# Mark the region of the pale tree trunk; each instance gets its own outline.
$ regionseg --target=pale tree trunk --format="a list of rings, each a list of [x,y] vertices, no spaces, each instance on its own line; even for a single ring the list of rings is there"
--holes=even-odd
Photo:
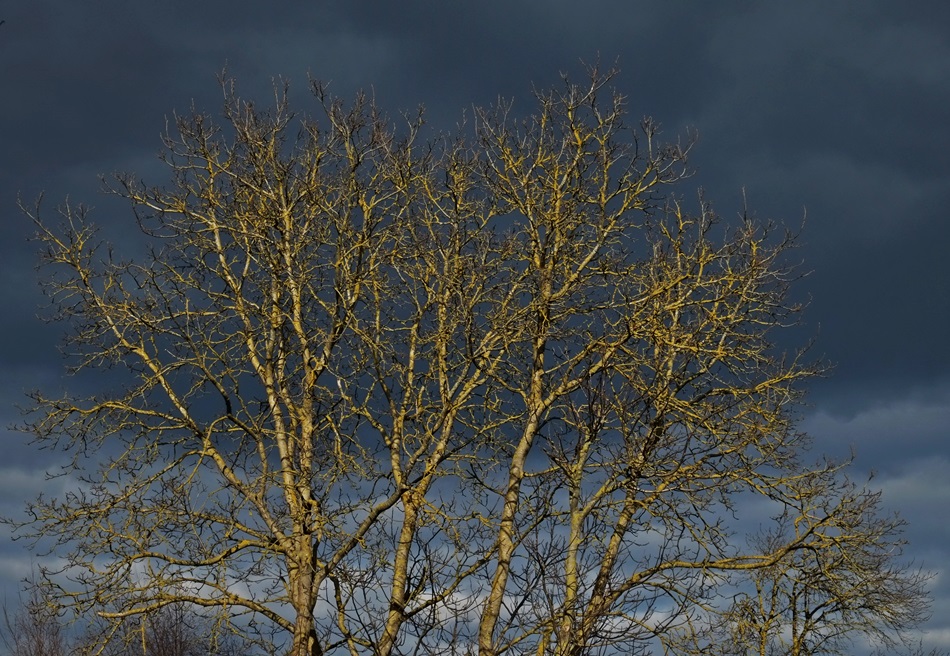
[[[291,649],[288,656],[318,656],[322,652],[316,636],[314,615],[315,597],[311,536],[305,534],[297,539],[294,560],[289,569],[289,576],[291,599],[295,614]]]
[[[498,549],[497,563],[490,590],[480,621],[478,636],[478,648],[480,656],[493,656],[496,652],[495,631],[500,615],[506,587],[510,575],[512,558],[516,547],[515,520],[520,500],[521,484],[525,474],[524,470],[529,452],[540,422],[540,367],[537,362],[543,362],[543,342],[537,350],[536,363],[536,373],[532,382],[532,400],[536,405],[532,412],[519,444],[512,457],[497,541]]]
[[[418,521],[418,505],[407,498],[404,502],[404,519],[395,556],[393,575],[390,597],[390,609],[384,629],[376,649],[377,656],[389,656],[395,646],[398,634],[406,618],[406,605],[408,601],[408,579],[410,548],[416,529]]]

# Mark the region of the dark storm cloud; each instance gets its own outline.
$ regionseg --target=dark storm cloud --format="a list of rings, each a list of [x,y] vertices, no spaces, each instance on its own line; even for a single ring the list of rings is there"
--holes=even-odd
[[[853,386],[878,379],[910,381],[945,376],[950,360],[943,336],[950,306],[945,275],[934,267],[950,237],[944,210],[950,185],[945,149],[950,137],[946,121],[940,119],[949,100],[950,46],[930,14],[887,13],[877,4],[822,6],[761,3],[753,10],[721,19],[706,52],[723,84],[695,112],[704,138],[697,156],[701,181],[721,193],[737,183],[745,186],[753,210],[794,221],[806,207],[806,266],[814,270],[808,286],[815,299],[808,317],[821,327],[820,347],[839,367],[832,386]]]
[[[167,116],[192,107],[217,115],[222,97],[214,78],[226,65],[244,94],[267,103],[274,75],[290,78],[295,105],[306,108],[307,75],[331,81],[331,90],[348,99],[360,88],[371,92],[391,117],[424,103],[434,129],[450,130],[472,106],[514,97],[516,113],[532,111],[531,88],[557,85],[562,70],[582,78],[581,60],[621,65],[615,84],[627,97],[632,121],[650,113],[663,125],[665,138],[676,139],[690,126],[700,130],[693,160],[697,173],[681,191],[689,200],[698,185],[725,217],[742,210],[743,192],[755,214],[798,226],[807,210],[800,257],[810,274],[795,289],[812,300],[805,326],[794,339],[818,336],[814,350],[838,366],[832,377],[813,386],[806,425],[819,449],[841,454],[856,448],[860,472],[877,469],[887,494],[914,522],[908,536],[924,564],[941,570],[950,558],[945,533],[935,519],[950,502],[950,490],[939,482],[950,454],[950,351],[945,336],[950,319],[950,285],[945,252],[950,241],[950,120],[950,4],[931,2],[664,3],[623,1],[447,2],[247,2],[19,0],[2,3],[0,35],[0,266],[6,312],[0,349],[2,416],[12,422],[24,388],[58,382],[57,327],[43,327],[34,317],[38,303],[28,225],[14,209],[17,192],[29,201],[46,189],[49,209],[66,196],[96,206],[94,218],[105,225],[129,226],[128,208],[98,193],[97,174],[132,170],[151,183],[163,183],[168,174],[155,159]],[[2,492],[41,485],[42,461],[13,436],[16,457],[4,463]],[[0,575],[8,582],[17,558],[7,545],[0,549]],[[949,571],[936,585],[939,609],[950,608]],[[950,646],[950,626],[938,615],[929,626],[944,630]]]

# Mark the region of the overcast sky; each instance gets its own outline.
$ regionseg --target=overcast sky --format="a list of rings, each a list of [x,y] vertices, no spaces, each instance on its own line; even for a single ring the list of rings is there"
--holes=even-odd
[[[562,71],[580,74],[580,60],[620,63],[615,86],[628,96],[632,116],[653,115],[669,140],[698,129],[692,183],[727,217],[741,211],[743,192],[756,215],[804,227],[801,258],[810,272],[795,291],[812,299],[803,338],[816,337],[815,351],[836,365],[832,377],[812,385],[803,422],[821,452],[856,453],[856,477],[874,471],[887,503],[910,520],[908,554],[934,573],[935,606],[926,641],[950,649],[950,275],[947,270],[950,229],[950,3],[865,0],[858,2],[642,2],[633,0],[432,2],[175,0],[0,0],[0,162],[0,308],[0,414],[4,427],[14,422],[29,387],[59,385],[62,365],[55,350],[61,328],[39,322],[34,246],[25,241],[32,228],[15,207],[18,194],[28,202],[44,191],[50,208],[67,197],[96,207],[94,219],[105,226],[130,226],[127,207],[99,194],[98,174],[132,170],[153,185],[168,180],[156,157],[167,117],[192,107],[218,113],[222,96],[215,79],[225,66],[243,94],[266,102],[274,76],[289,78],[300,106],[306,108],[307,76],[330,81],[332,91],[345,97],[366,88],[391,115],[423,104],[434,127],[450,130],[470,107],[513,97],[516,112],[532,111],[531,88],[557,85]],[[21,435],[5,431],[0,462],[0,513],[11,514],[42,489],[49,455],[32,450]],[[30,554],[0,533],[0,598],[16,598],[16,581],[30,570]]]

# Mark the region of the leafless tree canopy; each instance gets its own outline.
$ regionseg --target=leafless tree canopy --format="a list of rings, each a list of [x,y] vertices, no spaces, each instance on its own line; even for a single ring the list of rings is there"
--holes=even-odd
[[[37,392],[30,427],[38,441],[75,455],[71,493],[34,503],[21,534],[53,538],[67,566],[50,574],[56,603],[80,613],[95,612],[116,626],[182,602],[220,613],[221,623],[294,654],[590,654],[689,649],[715,614],[726,612],[722,590],[784,589],[791,605],[812,603],[812,575],[846,597],[867,583],[886,587],[897,576],[913,599],[922,599],[921,581],[895,565],[863,512],[873,497],[861,489],[843,492],[837,466],[805,464],[806,438],[794,428],[801,383],[820,370],[801,353],[777,350],[773,333],[796,321],[800,308],[788,300],[790,234],[747,217],[721,222],[705,201],[680,202],[671,187],[685,178],[688,144],[661,143],[654,122],[629,125],[623,101],[595,71],[589,83],[538,94],[536,114],[520,121],[506,102],[479,113],[461,135],[426,139],[420,117],[395,127],[363,96],[348,106],[314,85],[319,118],[291,114],[284,88],[266,111],[239,99],[228,82],[223,123],[201,114],[179,118],[164,147],[173,182],[156,189],[122,176],[112,190],[131,202],[151,256],[125,261],[99,235],[82,209],[64,208],[59,225],[29,211],[39,229],[53,305],[69,327],[69,351],[76,370],[103,369],[109,389],[84,398],[52,398]],[[913,617],[882,616],[877,598],[846,617],[841,634],[880,626],[900,632]],[[744,531],[767,524],[766,537],[749,542]]]
[[[69,651],[69,641],[61,622],[50,605],[46,603],[38,589],[34,587],[30,589],[30,595],[18,609],[12,610],[5,605],[3,609],[3,625],[0,629],[0,641],[10,656],[65,656]]]
[[[87,651],[99,652],[111,656],[250,656],[261,653],[240,639],[234,632],[216,631],[209,619],[179,603],[168,605],[154,612],[138,615],[133,619],[120,625],[92,617],[82,618],[88,621],[85,627],[70,626],[60,617],[54,614],[56,606],[42,596],[42,589],[30,585],[30,598],[15,610],[4,605],[0,640],[10,656],[70,656]]]
[[[773,564],[754,571],[739,582],[748,584],[707,619],[708,625],[697,631],[693,625],[679,631],[686,641],[677,646],[676,653],[733,656],[752,654],[763,656],[853,655],[856,638],[861,638],[866,653],[876,646],[880,654],[923,653],[913,648],[904,631],[927,617],[929,603],[922,589],[928,577],[910,563],[900,561],[903,521],[879,511],[880,495],[859,489],[846,481],[819,480],[821,495],[807,512],[820,517],[831,515],[830,498],[838,505],[824,528],[799,549],[792,550]],[[753,545],[763,551],[776,550],[812,525],[786,513],[768,531],[754,538]]]
[[[207,617],[186,607],[183,603],[173,603],[152,612],[139,615],[120,625],[106,621],[95,622],[78,644],[88,650],[96,650],[105,644],[104,655],[109,656],[251,656],[262,653],[240,639],[234,632],[227,630],[222,631]],[[103,630],[108,633],[108,638],[102,634]]]

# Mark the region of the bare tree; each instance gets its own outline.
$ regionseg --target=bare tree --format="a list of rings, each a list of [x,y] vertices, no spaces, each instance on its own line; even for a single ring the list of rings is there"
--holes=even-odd
[[[71,646],[60,619],[48,604],[44,603],[38,587],[30,585],[28,589],[28,597],[14,613],[5,605],[3,609],[3,626],[0,630],[0,638],[10,656],[66,656],[71,653]]]
[[[182,603],[166,605],[155,612],[138,615],[118,627],[113,623],[98,621],[93,623],[84,638],[90,649],[98,649],[105,644],[104,656],[249,656],[261,652],[241,639],[230,626],[217,631],[212,620]],[[103,632],[111,632],[107,640],[103,640]]]
[[[116,627],[95,618],[79,618],[79,625],[91,619],[86,630],[81,632],[79,626],[68,626],[64,619],[55,613],[56,606],[43,599],[41,589],[28,581],[29,599],[13,612],[6,606],[3,611],[3,628],[0,632],[0,638],[10,656],[68,656],[89,649],[101,650],[103,630],[111,633],[107,648],[103,653],[109,656],[247,656],[256,653],[253,646],[243,643],[232,630],[215,631],[208,619],[181,604],[170,605],[150,614],[137,616],[134,621],[121,625],[121,634],[116,634]]]
[[[79,400],[35,394],[36,413],[29,426],[39,442],[74,453],[75,490],[62,498],[37,500],[21,535],[54,537],[67,565],[50,579],[62,606],[96,613],[116,625],[179,603],[196,604],[252,631],[273,630],[291,654],[503,653],[572,654],[649,650],[701,616],[734,573],[772,567],[809,548],[811,538],[849,513],[854,501],[842,497],[809,518],[809,531],[749,546],[735,533],[751,498],[788,512],[803,508],[799,481],[807,475],[833,486],[834,476],[799,462],[808,441],[793,428],[800,384],[820,368],[774,347],[772,333],[795,320],[800,308],[787,300],[789,235],[747,217],[724,223],[702,199],[693,215],[669,191],[686,173],[687,144],[660,145],[654,122],[627,126],[623,98],[606,90],[607,77],[593,71],[590,83],[538,95],[538,113],[519,123],[507,103],[477,114],[473,134],[422,142],[419,117],[397,132],[362,96],[349,108],[314,86],[323,117],[297,120],[279,88],[275,108],[265,112],[238,99],[228,83],[224,126],[201,114],[180,119],[165,146],[173,183],[154,189],[122,177],[114,191],[132,202],[152,255],[124,262],[98,236],[83,210],[64,209],[59,227],[32,211],[51,271],[47,285],[59,318],[68,322],[75,370],[106,368],[116,387]]]
[[[772,529],[755,539],[755,546],[761,550],[773,550],[779,545],[807,534],[801,548],[790,552],[770,566],[754,570],[737,581],[739,589],[728,606],[711,615],[713,622],[703,631],[683,633],[691,644],[681,646],[680,653],[736,655],[741,654],[805,656],[820,654],[851,654],[857,646],[876,647],[886,653],[914,653],[915,641],[907,632],[929,616],[929,601],[924,588],[929,576],[911,563],[901,560],[903,520],[880,512],[880,495],[845,481],[807,480],[797,512],[784,514]],[[834,517],[816,527],[815,522],[830,515]]]

